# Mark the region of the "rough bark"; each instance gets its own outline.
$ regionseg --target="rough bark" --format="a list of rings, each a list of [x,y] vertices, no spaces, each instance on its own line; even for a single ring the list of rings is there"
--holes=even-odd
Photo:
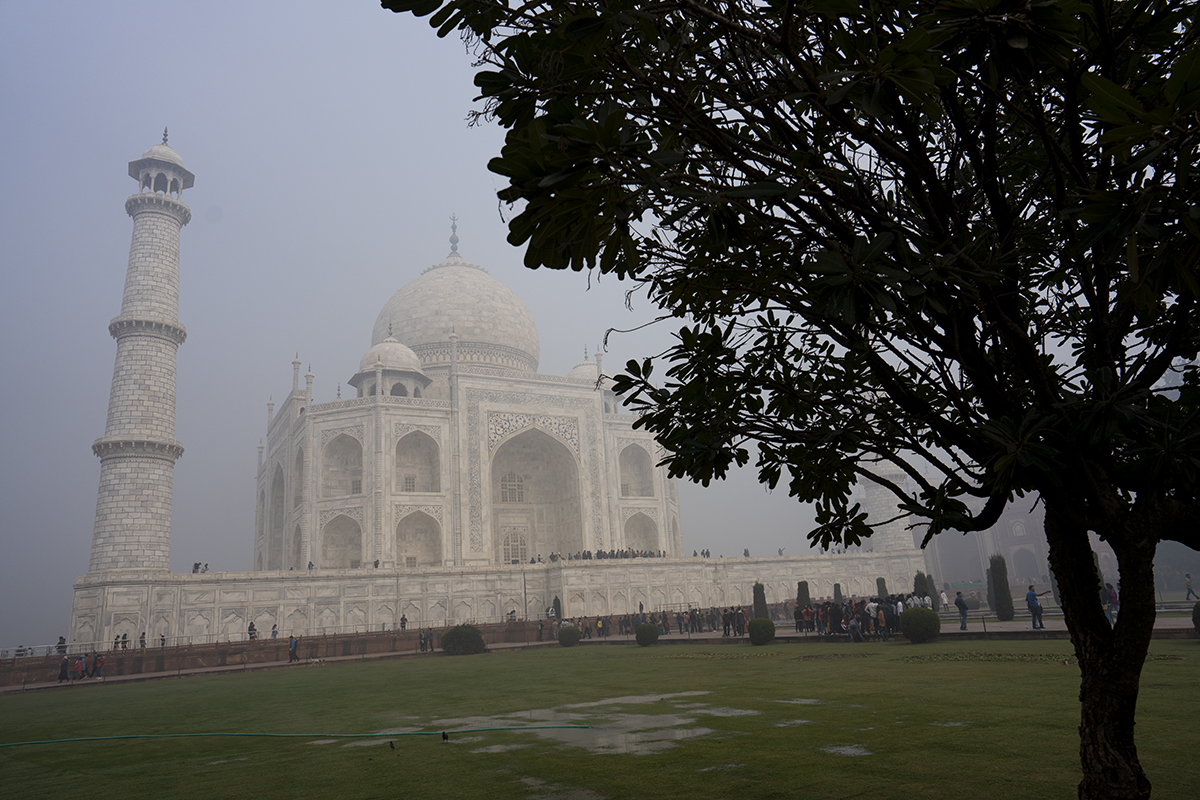
[[[1047,500],[1045,527],[1050,546],[1049,559],[1061,588],[1063,610],[1081,671],[1080,757],[1083,777],[1077,789],[1080,800],[1143,800],[1150,796],[1151,785],[1139,762],[1134,737],[1135,715],[1140,675],[1148,649],[1155,617],[1153,574],[1153,558],[1157,537],[1146,533],[1153,527],[1143,514],[1127,511],[1120,521],[1121,535],[1108,538],[1117,556],[1121,576],[1120,593],[1121,604],[1115,627],[1109,626],[1100,598],[1101,586],[1093,565],[1087,525],[1077,512],[1078,506],[1059,499]]]

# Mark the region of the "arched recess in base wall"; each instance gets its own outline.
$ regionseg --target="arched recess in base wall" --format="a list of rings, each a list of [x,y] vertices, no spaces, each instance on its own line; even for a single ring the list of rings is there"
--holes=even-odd
[[[656,551],[660,549],[657,526],[647,515],[639,512],[631,516],[626,522],[624,528],[625,547],[633,550]]]
[[[319,565],[323,568],[356,568],[361,566],[362,552],[362,537],[361,528],[356,521],[345,515],[338,515],[327,524],[322,531],[321,552],[321,561]]]
[[[418,511],[408,514],[397,523],[395,535],[395,549],[397,565],[401,567],[421,567],[435,565],[441,565],[443,560],[441,528],[437,521],[426,513]]]

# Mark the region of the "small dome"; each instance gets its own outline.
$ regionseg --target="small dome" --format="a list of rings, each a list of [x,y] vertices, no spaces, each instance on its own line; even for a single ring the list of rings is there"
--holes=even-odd
[[[412,350],[389,335],[388,337],[369,348],[361,359],[359,372],[374,372],[376,362],[381,362],[385,370],[408,372],[423,374],[420,360]]]
[[[575,366],[566,376],[571,379],[584,380],[594,384],[599,377],[599,373],[596,364],[588,359]]]
[[[155,159],[172,163],[177,165],[182,168],[184,165],[182,159],[172,148],[165,144],[157,144],[145,150],[140,159]]]

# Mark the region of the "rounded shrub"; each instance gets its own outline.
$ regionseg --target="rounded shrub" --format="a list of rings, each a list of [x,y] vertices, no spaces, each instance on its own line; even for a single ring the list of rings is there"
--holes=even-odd
[[[900,628],[903,635],[912,643],[924,643],[936,640],[940,632],[940,620],[937,614],[930,609],[920,608],[913,608],[904,611],[900,617]]]
[[[775,637],[775,625],[769,618],[754,618],[748,624],[749,640],[752,645],[764,645],[770,643]]]
[[[564,625],[559,629],[558,636],[558,641],[561,646],[568,647],[576,645],[581,639],[582,633],[578,627]]]
[[[1200,635],[1200,602],[1197,602],[1194,606],[1192,612],[1192,620],[1194,628],[1197,634]]]
[[[635,633],[637,644],[644,647],[656,643],[659,637],[659,630],[656,624],[647,622],[637,626]]]
[[[964,599],[969,610],[978,610],[981,606],[980,600],[974,596],[969,596]]]
[[[466,655],[484,653],[487,649],[482,635],[477,627],[470,625],[458,625],[443,635],[441,639],[442,650],[448,655]]]

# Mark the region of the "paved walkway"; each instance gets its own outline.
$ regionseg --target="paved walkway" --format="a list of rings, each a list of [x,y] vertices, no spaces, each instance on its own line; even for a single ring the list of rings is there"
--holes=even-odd
[[[287,661],[266,662],[187,669],[168,672],[150,672],[83,680],[65,684],[52,682],[0,687],[0,695],[36,691],[57,690],[164,679],[275,669],[299,668],[346,662],[406,658],[427,658],[432,654],[406,651],[398,652],[333,656],[315,660],[303,660],[291,666]],[[1039,640],[1068,638],[1066,627],[1062,617],[1046,617],[1044,631],[1029,630],[1029,619],[1019,617],[1008,623],[978,616],[970,617],[966,633],[957,627],[958,618],[943,614],[941,636],[949,640],[1019,640],[1030,639]],[[678,644],[737,645],[748,640],[722,636],[719,632],[681,635],[677,633],[660,637],[659,644]],[[1154,624],[1155,638],[1185,638],[1193,628],[1190,618],[1185,616],[1159,616]],[[822,637],[811,634],[796,633],[792,628],[781,626],[777,628],[776,640],[788,643],[846,642],[846,636]],[[554,641],[489,644],[491,651],[515,650],[555,646]],[[634,636],[626,635],[582,640],[581,645],[627,644],[633,641]]]

